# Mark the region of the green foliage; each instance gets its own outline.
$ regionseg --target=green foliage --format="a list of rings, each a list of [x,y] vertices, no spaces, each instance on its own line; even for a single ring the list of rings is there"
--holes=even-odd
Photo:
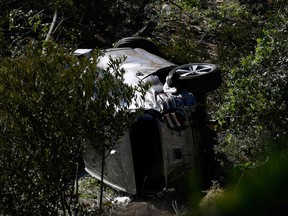
[[[273,0],[240,0],[239,2],[247,7],[248,10],[252,13],[265,16],[270,9],[271,9]],[[276,1],[277,3],[277,0]]]
[[[216,49],[217,57],[217,62],[227,65],[231,67],[235,64],[237,64],[241,58],[254,52],[254,48],[256,43],[256,40],[261,23],[258,17],[252,14],[247,11],[246,7],[240,5],[236,3],[230,3],[228,4],[221,4],[216,7],[214,7],[203,12],[203,16],[206,17],[205,20],[207,28],[207,37],[211,39],[217,45]]]
[[[80,208],[79,215],[86,215],[84,216],[92,215],[90,216],[100,215],[97,203],[99,202],[99,197],[100,185],[98,180],[91,176],[87,175],[85,176],[80,178],[79,181],[79,204]],[[104,209],[104,211],[103,215],[109,215],[110,211],[116,212],[113,208],[114,206],[115,209],[115,205],[113,206],[112,200],[116,197],[122,195],[116,191],[108,187],[105,187],[105,191],[104,192],[105,196],[103,205]]]
[[[70,197],[69,185],[76,173],[76,168],[82,157],[82,138],[79,133],[81,129],[81,114],[78,106],[81,96],[79,89],[79,71],[73,68],[67,70],[67,66],[77,63],[71,57],[65,56],[61,50],[49,50],[46,56],[42,55],[39,49],[32,47],[26,54],[15,59],[2,59],[0,71],[1,107],[0,119],[1,129],[0,142],[1,164],[0,168],[2,173],[1,182],[1,214],[15,215],[48,214],[56,214],[59,207],[60,200],[66,203],[66,197]]]
[[[281,214],[283,212],[287,210],[287,187],[286,187],[288,178],[286,165],[287,163],[287,156],[274,155],[266,161],[266,163],[256,169],[255,168],[245,173],[238,182],[234,182],[218,197],[214,200],[214,204],[203,209],[201,215],[213,216],[220,215],[226,216],[231,215],[239,216],[242,215],[256,216]]]
[[[86,177],[80,180],[79,185],[79,189],[80,197],[85,198],[91,198],[96,199],[98,195],[99,187],[100,187],[99,182],[96,178],[89,176]]]
[[[0,28],[4,29],[5,37],[6,51],[0,55],[18,54],[25,45],[29,44],[31,40],[44,41],[52,22],[55,9],[57,9],[57,17],[55,27],[52,32],[52,41],[61,44],[68,49],[75,49],[75,47],[90,47],[94,48],[107,47],[120,38],[132,35],[143,27],[146,17],[145,6],[152,1],[141,1],[137,2],[130,0],[119,0],[115,1],[109,0],[94,1],[90,0],[67,0],[43,1],[39,2],[31,0],[24,3],[20,1],[12,1],[6,4],[0,2],[1,9]]]
[[[185,5],[185,7],[189,8],[193,7],[206,8],[208,6],[209,0],[201,0],[203,1],[199,0],[181,0],[179,1],[180,3]]]
[[[95,150],[102,151],[112,146],[139,114],[140,110],[129,112],[129,106],[136,91],[145,91],[140,87],[136,89],[123,83],[123,70],[119,68],[120,60],[112,61],[107,69],[103,70],[96,67],[97,58],[100,54],[96,52],[91,59],[78,59],[74,56],[65,54],[61,49],[48,44],[44,53],[36,47],[31,47],[25,54],[13,59],[2,59],[0,66],[0,89],[1,97],[0,123],[1,127],[0,140],[0,172],[1,214],[10,215],[55,215],[59,210],[71,214],[74,194],[73,182],[77,173],[77,168],[82,160],[83,148],[88,144],[93,144]]]
[[[161,13],[159,17],[158,24],[152,33],[159,45],[162,51],[168,59],[175,63],[179,64],[183,64],[191,62],[202,62],[210,58],[209,55],[209,50],[206,45],[201,39],[203,36],[203,25],[201,24],[202,18],[197,10],[198,9],[193,8],[189,10],[181,10],[174,6],[170,14]]]
[[[283,13],[270,17],[270,19],[265,25],[255,47],[255,53],[242,58],[240,64],[235,66],[229,75],[227,82],[227,86],[229,90],[225,96],[225,101],[218,112],[223,116],[231,116],[230,121],[230,131],[227,131],[224,139],[227,146],[230,146],[243,155],[237,159],[237,162],[251,160],[262,153],[269,150],[282,147],[281,145],[274,144],[270,147],[270,140],[281,140],[286,134],[288,126],[287,117],[287,101],[286,99],[288,82],[286,53],[287,51],[287,26]],[[226,147],[224,151],[228,151]]]

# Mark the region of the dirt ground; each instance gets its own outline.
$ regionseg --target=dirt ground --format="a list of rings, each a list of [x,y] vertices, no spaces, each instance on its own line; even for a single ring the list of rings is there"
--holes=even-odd
[[[153,196],[147,197],[135,197],[115,191],[110,188],[105,188],[104,192],[103,209],[104,211],[103,216],[172,216],[185,215],[189,211],[187,202],[181,197],[174,188],[166,189],[159,193]],[[79,200],[81,207],[83,215],[95,215],[99,209],[99,182],[87,174],[80,179],[79,184],[79,193],[80,197]]]

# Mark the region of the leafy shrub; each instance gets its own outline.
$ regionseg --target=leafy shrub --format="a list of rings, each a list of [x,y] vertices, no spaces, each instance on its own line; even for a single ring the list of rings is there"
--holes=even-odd
[[[61,211],[71,215],[76,203],[74,181],[78,174],[78,168],[81,164],[83,150],[85,146],[92,143],[95,151],[102,152],[114,145],[119,138],[139,114],[141,110],[133,112],[128,111],[131,99],[138,90],[123,83],[123,72],[119,67],[121,60],[115,60],[104,70],[97,68],[96,64],[99,53],[95,52],[91,59],[78,59],[74,56],[65,54],[62,49],[47,44],[45,52],[35,46],[31,47],[25,54],[13,59],[9,58],[3,59],[0,64],[0,123],[1,127],[0,138],[0,169],[1,173],[0,184],[0,195],[1,214],[10,215],[55,215]]]
[[[234,156],[234,162],[253,161],[259,159],[259,156],[269,154],[269,151],[273,151],[283,148],[283,144],[282,140],[287,136],[287,129],[288,125],[287,118],[287,101],[285,98],[287,94],[287,86],[288,78],[287,73],[288,67],[286,58],[287,48],[287,25],[285,20],[286,15],[280,13],[267,20],[261,34],[262,36],[257,39],[257,44],[255,48],[255,52],[242,58],[239,65],[235,65],[229,76],[227,83],[228,91],[225,97],[225,101],[218,113],[223,116],[230,116],[230,129],[226,131],[224,141],[226,147],[222,150],[229,153],[232,149],[238,153],[238,157]]]
[[[81,99],[79,71],[66,67],[77,62],[70,57],[65,56],[62,50],[49,51],[44,57],[39,49],[32,47],[26,54],[14,59],[2,59],[0,68],[1,110],[0,122],[1,126],[0,145],[1,158],[0,167],[2,173],[1,182],[1,210],[3,214],[15,215],[48,214],[56,214],[60,201],[64,204],[69,193],[70,184],[76,173],[76,164],[80,162],[82,157],[82,140],[78,133],[81,129],[81,114],[76,106]]]
[[[215,197],[213,204],[202,209],[200,215],[214,216],[219,215],[227,216],[232,215],[238,216],[243,215],[249,215],[253,216],[281,214],[282,212],[287,211],[287,190],[286,183],[288,179],[286,163],[287,165],[287,156],[273,155],[260,167],[251,170],[244,174],[242,178],[230,184],[221,196]]]

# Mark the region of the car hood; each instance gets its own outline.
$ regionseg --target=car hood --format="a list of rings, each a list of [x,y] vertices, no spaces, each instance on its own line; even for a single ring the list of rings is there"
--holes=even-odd
[[[160,69],[165,67],[174,66],[175,64],[160,57],[150,53],[140,48],[110,48],[112,49],[107,49],[103,51],[103,55],[99,59],[99,61],[97,65],[101,68],[107,68],[111,57],[113,59],[121,58],[125,59],[121,66],[125,70],[124,81],[125,83],[135,85],[139,84],[140,81],[144,81],[150,75]]]

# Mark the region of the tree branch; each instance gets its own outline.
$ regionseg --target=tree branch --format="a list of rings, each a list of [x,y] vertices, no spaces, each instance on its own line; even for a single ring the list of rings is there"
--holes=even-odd
[[[45,41],[48,41],[50,39],[53,32],[53,30],[55,27],[56,22],[57,18],[57,8],[55,8],[54,14],[52,22],[50,26],[50,28],[46,36]]]

